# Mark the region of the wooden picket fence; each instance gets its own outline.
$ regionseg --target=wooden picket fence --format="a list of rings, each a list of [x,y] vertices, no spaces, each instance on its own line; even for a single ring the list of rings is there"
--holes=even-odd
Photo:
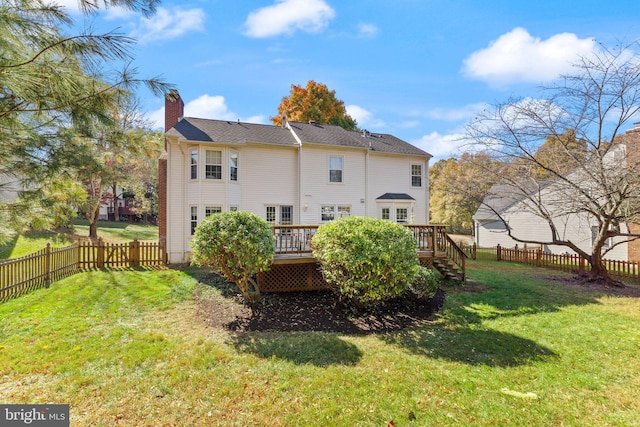
[[[166,252],[163,242],[141,242],[137,240],[126,243],[105,243],[101,239],[96,242],[86,241],[78,242],[63,248],[51,248],[49,242],[44,249],[23,257],[0,262],[0,302],[25,294],[33,290],[44,287],[49,287],[51,283],[85,270],[96,268],[114,268],[153,267],[167,265]]]
[[[590,268],[589,262],[577,254],[560,254],[546,253],[539,247],[530,248],[524,247],[504,248],[499,245],[492,248],[477,248],[474,244],[462,248],[465,253],[472,259],[502,261],[518,263],[538,267],[551,269],[568,272],[580,273],[588,271]],[[634,261],[604,260],[605,266],[610,276],[618,280],[634,283],[640,283],[640,262]]]

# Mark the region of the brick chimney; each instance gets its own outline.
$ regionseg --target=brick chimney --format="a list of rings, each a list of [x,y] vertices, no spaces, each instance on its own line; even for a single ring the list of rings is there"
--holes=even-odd
[[[166,132],[178,123],[184,116],[184,104],[177,90],[172,90],[165,99],[165,132]],[[165,151],[166,149],[166,140],[165,142]]]
[[[167,148],[167,140],[165,136],[165,151],[158,160],[158,213],[159,243],[164,249],[166,259],[167,214],[167,161],[168,157]],[[178,123],[184,117],[184,104],[177,90],[172,90],[165,98],[165,133]]]

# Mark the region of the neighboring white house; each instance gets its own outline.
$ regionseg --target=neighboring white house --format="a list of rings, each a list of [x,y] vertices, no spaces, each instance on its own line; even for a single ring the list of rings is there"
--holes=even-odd
[[[169,263],[188,261],[191,252],[190,241],[196,225],[207,216],[217,212],[240,210],[253,212],[272,224],[290,224],[311,225],[320,224],[342,216],[367,216],[405,223],[427,224],[429,220],[429,191],[428,170],[430,155],[422,150],[391,135],[350,131],[337,126],[285,121],[279,126],[182,117],[182,100],[166,102],[166,153],[160,164],[160,191],[159,214],[160,236],[165,238]],[[166,189],[163,184],[163,174],[166,174]]]
[[[0,203],[10,203],[14,201],[19,195],[20,191],[26,189],[23,185],[16,177],[6,174],[2,174],[0,177]]]
[[[474,225],[474,242],[479,247],[494,247],[498,245],[506,248],[523,247],[523,243],[517,241],[508,236],[507,227],[511,230],[513,235],[522,240],[551,242],[552,238],[551,229],[548,222],[537,213],[536,201],[538,198],[549,213],[558,232],[560,240],[571,241],[587,253],[591,253],[591,248],[598,231],[598,223],[594,217],[583,212],[567,214],[574,198],[578,197],[574,191],[568,191],[559,181],[550,181],[539,187],[529,185],[526,192],[509,184],[494,185],[490,190],[473,217]],[[618,244],[605,255],[608,260],[627,260],[630,245],[625,237],[609,238],[603,249],[608,249],[611,245]],[[544,245],[543,250],[548,253],[561,254],[575,254],[568,246],[552,245]],[[626,146],[621,144],[607,154],[610,162],[623,160]],[[578,175],[568,178],[574,182],[582,182],[585,188],[589,188],[589,180]],[[582,174],[583,170],[577,170],[570,174]],[[622,231],[626,233],[626,225],[622,225]]]

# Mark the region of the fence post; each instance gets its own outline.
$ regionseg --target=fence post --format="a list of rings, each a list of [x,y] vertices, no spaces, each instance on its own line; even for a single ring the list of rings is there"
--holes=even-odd
[[[47,242],[45,250],[45,284],[46,288],[49,288],[51,283],[51,247],[50,242]]]
[[[477,254],[477,247],[475,241],[472,246],[472,249],[471,256],[473,260],[476,260]]]
[[[136,237],[129,245],[129,265],[135,267],[140,265],[140,242],[139,242]]]
[[[541,267],[542,251],[542,246],[538,247],[536,254],[536,265],[537,267]]]
[[[98,245],[97,250],[98,248],[97,259],[97,268],[104,268],[105,256],[105,250],[104,243],[101,237],[98,240]]]
[[[496,255],[497,261],[501,261],[501,246],[499,243],[496,248]]]

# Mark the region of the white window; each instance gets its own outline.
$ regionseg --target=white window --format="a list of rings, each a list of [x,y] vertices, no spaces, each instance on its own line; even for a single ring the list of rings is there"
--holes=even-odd
[[[321,221],[325,222],[327,221],[331,221],[335,219],[335,206],[331,205],[324,205],[322,206],[321,207]]]
[[[229,161],[230,175],[229,177],[230,181],[238,181],[238,154],[239,153],[231,151],[229,157]]]
[[[208,217],[214,214],[222,212],[222,207],[220,206],[209,206],[205,207],[205,217]]]
[[[390,208],[386,207],[381,209],[381,219],[386,220],[390,220]]]
[[[193,180],[197,179],[198,155],[198,150],[196,149],[192,149],[190,153],[190,176],[192,180]]]
[[[411,166],[411,183],[412,187],[422,187],[422,165],[418,164],[414,164],[412,165]]]
[[[321,221],[325,222],[330,221],[336,218],[347,217],[351,215],[351,210],[350,206],[346,205],[321,205]]]
[[[396,222],[401,223],[407,223],[408,215],[408,209],[406,208],[397,208],[396,211]]]
[[[338,218],[351,216],[350,215],[350,206],[338,206],[337,208]]]
[[[190,235],[194,235],[198,222],[197,206],[191,206],[190,209]]]
[[[591,237],[592,237],[591,241],[592,245],[594,244],[598,236],[599,231],[599,227],[597,226],[592,226],[591,229]],[[611,238],[607,238],[604,243],[602,249],[606,250],[607,249],[611,246]]]
[[[343,182],[343,158],[338,156],[330,156],[329,161],[329,181],[333,183],[339,183]]]
[[[275,224],[276,222],[276,206],[266,206],[266,216],[265,218],[267,222],[271,224]]]
[[[222,151],[206,150],[205,169],[205,179],[214,179],[218,180],[222,179]]]
[[[292,218],[293,206],[280,206],[280,224],[283,225],[292,225]]]

